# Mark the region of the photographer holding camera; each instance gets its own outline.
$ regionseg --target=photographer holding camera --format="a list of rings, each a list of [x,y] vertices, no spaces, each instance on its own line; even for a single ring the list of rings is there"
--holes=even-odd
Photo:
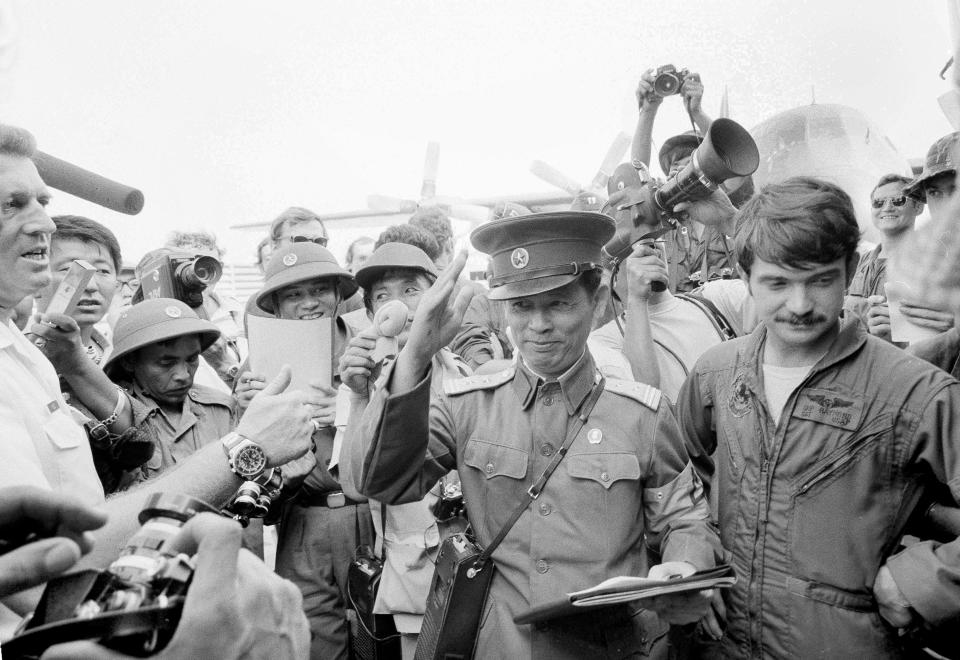
[[[664,65],[655,70],[650,68],[642,75],[636,91],[636,95],[640,113],[632,145],[631,154],[633,165],[639,169],[641,165],[650,168],[650,162],[653,126],[659,109],[666,95],[681,94],[685,110],[693,123],[702,135],[708,130],[712,120],[702,109],[702,98],[704,90],[699,74],[685,70],[678,71],[671,65]],[[665,167],[664,174],[670,174],[670,167]]]
[[[702,109],[703,86],[699,74],[685,69],[679,71],[672,65],[666,65],[644,72],[636,91],[640,113],[631,149],[632,165],[641,172],[650,167],[653,124],[660,106],[666,96],[681,95],[685,111],[695,129],[666,139],[659,153],[659,164],[664,174],[670,178],[685,167],[714,122]],[[665,252],[668,264],[668,289],[673,292],[688,292],[712,279],[733,277],[732,254],[725,235],[684,215],[678,215],[676,229],[665,236]]]
[[[304,658],[309,638],[305,619],[301,614],[299,593],[291,584],[279,578],[249,553],[240,549],[240,526],[225,519],[206,513],[195,516],[181,528],[172,542],[179,551],[196,555],[196,570],[187,594],[180,625],[164,651],[150,657],[161,658],[243,658],[265,654],[275,658]],[[93,546],[89,531],[103,526],[106,519],[103,513],[62,495],[38,488],[0,488],[0,596],[43,583],[70,569]],[[43,658],[108,658],[117,659],[129,657],[90,641],[80,641],[49,647]],[[40,538],[20,545],[34,531]]]

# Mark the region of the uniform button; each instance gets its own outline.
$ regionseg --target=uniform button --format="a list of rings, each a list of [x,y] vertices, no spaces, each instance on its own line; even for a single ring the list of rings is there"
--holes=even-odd
[[[487,463],[485,467],[485,471],[488,475],[493,473],[495,468],[493,464],[494,463]]]
[[[541,559],[536,562],[536,569],[538,573],[542,574],[546,573],[549,569],[549,565],[546,561]]]
[[[550,406],[553,404],[554,400],[552,396],[545,396],[547,397],[543,397],[542,401],[545,406]]]
[[[607,483],[610,479],[610,475],[606,472],[602,472],[600,475],[601,480]]]
[[[539,508],[541,515],[546,516],[550,515],[552,512],[552,508],[549,504],[545,503],[540,503]]]
[[[544,443],[540,448],[540,452],[542,456],[548,457],[554,455],[555,449],[553,445],[549,443]]]

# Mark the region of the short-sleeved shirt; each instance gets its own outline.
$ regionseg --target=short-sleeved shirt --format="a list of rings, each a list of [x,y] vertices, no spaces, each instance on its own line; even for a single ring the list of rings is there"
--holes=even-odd
[[[235,407],[233,397],[195,383],[187,394],[179,420],[172,420],[139,384],[133,384],[129,390],[132,397],[149,408],[151,412],[146,422],[156,431],[156,447],[153,457],[139,469],[135,483],[153,479],[165,470],[182,461],[205,445],[218,441],[235,427]],[[133,484],[124,484],[128,487]]]
[[[862,255],[848,290],[844,305],[844,309],[861,319],[862,323],[866,326],[866,314],[869,307],[866,299],[873,295],[885,295],[884,285],[887,279],[887,260],[885,256],[881,256],[882,245],[878,245],[876,248]]]
[[[59,381],[53,366],[39,350],[25,338],[11,322],[0,324],[0,405],[0,430],[3,436],[0,452],[0,486],[30,485],[67,494],[85,504],[96,505],[104,501],[104,493],[95,469],[89,444],[83,428],[74,418],[60,391]]]

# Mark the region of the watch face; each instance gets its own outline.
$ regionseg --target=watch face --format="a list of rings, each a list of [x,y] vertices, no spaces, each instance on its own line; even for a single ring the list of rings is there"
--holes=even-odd
[[[264,451],[258,446],[253,445],[245,447],[236,454],[234,461],[235,471],[242,476],[247,477],[257,476],[266,466],[266,457]]]

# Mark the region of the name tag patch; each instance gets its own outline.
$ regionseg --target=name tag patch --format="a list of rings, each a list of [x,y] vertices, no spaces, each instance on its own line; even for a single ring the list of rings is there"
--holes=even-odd
[[[806,389],[800,392],[794,411],[792,416],[852,431],[858,427],[863,411],[863,402],[861,397],[845,393],[839,393],[824,389]]]

